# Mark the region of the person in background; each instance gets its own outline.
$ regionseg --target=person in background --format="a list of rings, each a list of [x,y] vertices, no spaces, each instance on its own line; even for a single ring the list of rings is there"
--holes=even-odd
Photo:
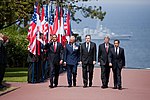
[[[86,41],[85,42],[81,44],[80,57],[80,64],[82,64],[83,81],[84,85],[83,88],[86,88],[88,84],[88,71],[89,73],[89,87],[90,87],[92,86],[93,74],[94,65],[96,64],[96,44],[93,42],[91,42],[91,35],[86,35],[85,38]]]
[[[114,88],[112,89],[116,89],[119,88],[117,89],[122,90],[122,86],[121,75],[121,71],[123,67],[124,69],[125,65],[125,58],[124,49],[120,47],[119,46],[120,42],[117,38],[115,41],[114,39],[114,47],[110,49],[110,51],[108,57],[109,62],[109,66],[112,66],[113,73],[114,83]]]
[[[114,47],[113,46],[113,44],[109,43],[110,39],[109,36],[105,36],[104,39],[104,43],[103,43],[99,45],[98,56],[98,63],[101,67],[101,76],[102,84],[101,88],[104,88],[102,89],[107,88],[108,88],[109,77],[110,73],[110,68],[108,60],[108,55],[110,51],[110,48]]]
[[[7,87],[3,85],[2,82],[4,77],[6,65],[7,65],[7,55],[6,46],[9,41],[7,36],[4,36],[4,35],[0,33],[0,89],[5,88],[3,87]]]

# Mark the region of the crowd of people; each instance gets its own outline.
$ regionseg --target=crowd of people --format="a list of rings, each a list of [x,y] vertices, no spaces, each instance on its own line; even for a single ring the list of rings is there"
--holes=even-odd
[[[79,64],[83,67],[82,68],[83,88],[92,87],[93,82],[94,65],[96,64],[97,52],[97,48],[96,43],[95,43],[91,41],[91,36],[86,34],[85,38],[85,42],[80,44],[76,43],[76,39],[75,36],[71,36],[68,44],[67,41],[64,47],[61,43],[57,42],[57,35],[52,35],[51,37],[51,41],[45,45],[45,46],[41,44],[41,54],[40,56],[36,56],[31,53],[28,54],[28,58],[27,60],[29,64],[28,71],[28,83],[36,83],[43,82],[49,78],[50,79],[49,86],[51,88],[57,87],[59,84],[59,77],[60,69],[65,68],[67,72],[67,75],[68,87],[76,86],[77,68]],[[110,73],[110,69],[112,69],[114,82],[114,86],[113,89],[117,89],[122,90],[122,83],[121,72],[123,67],[124,69],[125,65],[125,58],[124,49],[119,46],[120,42],[118,39],[114,40],[114,44],[109,43],[110,39],[109,36],[105,36],[104,39],[104,43],[98,45],[98,64],[100,65],[101,69],[101,78],[102,84],[101,88],[103,89],[108,88],[109,79]],[[8,38],[2,34],[0,34],[0,88],[4,88],[5,87],[2,83],[4,75],[7,62],[6,44],[9,42]]]
[[[86,34],[85,38],[85,42],[80,44],[76,43],[76,39],[75,36],[71,36],[69,42],[64,47],[61,43],[57,42],[57,35],[52,35],[52,40],[43,47],[44,55],[44,57],[36,58],[35,56],[31,57],[31,63],[29,69],[28,82],[34,83],[35,81],[40,82],[38,81],[43,81],[48,78],[50,79],[50,83],[48,87],[53,88],[58,86],[60,67],[61,69],[64,65],[67,71],[67,75],[68,87],[76,86],[77,66],[80,64],[82,67],[83,87],[84,88],[89,87],[87,86],[92,87],[93,82],[94,65],[96,64],[97,52],[97,48],[96,43],[95,43],[91,41],[91,36]],[[114,85],[113,89],[117,89],[121,90],[122,88],[121,71],[125,66],[125,58],[124,49],[119,46],[120,42],[118,39],[114,40],[114,44],[109,43],[110,39],[109,36],[105,36],[104,39],[104,43],[100,44],[98,48],[98,63],[101,67],[101,76],[102,84],[101,88],[103,89],[108,88],[108,87],[110,72],[111,67],[113,72]],[[36,67],[36,66],[41,64],[42,62],[42,67]]]

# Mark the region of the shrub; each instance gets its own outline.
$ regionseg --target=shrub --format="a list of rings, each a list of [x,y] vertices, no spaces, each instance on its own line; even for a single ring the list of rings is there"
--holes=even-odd
[[[7,28],[0,30],[0,32],[9,37],[9,42],[7,46],[7,50],[8,66],[11,67],[24,67],[27,65],[26,58],[27,60],[27,55],[28,51],[27,50],[28,40],[26,39],[27,35],[27,30],[23,28],[19,27],[15,25],[14,25],[12,26],[11,26]]]

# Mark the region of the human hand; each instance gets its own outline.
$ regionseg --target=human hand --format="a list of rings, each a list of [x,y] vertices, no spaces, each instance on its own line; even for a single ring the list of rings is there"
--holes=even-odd
[[[1,36],[0,39],[1,40],[3,41],[3,38]]]
[[[112,63],[109,63],[109,66],[112,66]]]
[[[60,60],[60,66],[63,62],[63,60]]]
[[[79,64],[81,65],[82,63],[80,60]]]
[[[94,66],[96,63],[96,61],[93,61]]]
[[[66,66],[66,62],[64,62],[64,66]]]

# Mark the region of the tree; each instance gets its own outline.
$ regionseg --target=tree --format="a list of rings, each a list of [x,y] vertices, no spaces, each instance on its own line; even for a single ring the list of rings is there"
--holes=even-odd
[[[31,15],[33,14],[33,6],[35,2],[34,0],[1,0],[0,3],[0,29],[7,27],[15,23],[16,23],[16,21],[22,22],[22,19],[24,19],[24,24],[26,27],[28,21],[31,19]],[[102,7],[100,5],[99,7],[93,6],[82,5],[80,6],[76,5],[77,2],[83,2],[92,1],[90,0],[35,0],[38,1],[41,5],[43,2],[43,1],[47,3],[51,1],[54,1],[55,3],[56,4],[63,7],[69,7],[69,8],[71,12],[71,19],[77,22],[78,24],[81,20],[80,18],[76,18],[75,15],[77,11],[80,11],[82,15],[86,18],[89,17],[95,19],[100,19],[101,21],[103,20],[105,15],[107,13],[102,11]]]

